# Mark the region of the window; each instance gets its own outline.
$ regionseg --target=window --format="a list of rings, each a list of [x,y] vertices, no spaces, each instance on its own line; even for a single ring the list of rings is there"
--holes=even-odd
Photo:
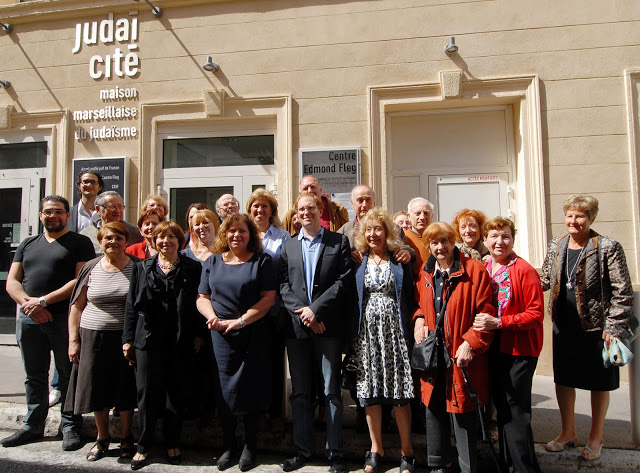
[[[163,140],[163,169],[198,167],[241,166],[254,165],[274,165],[274,135],[259,135],[257,136],[235,136],[196,138],[168,139]]]

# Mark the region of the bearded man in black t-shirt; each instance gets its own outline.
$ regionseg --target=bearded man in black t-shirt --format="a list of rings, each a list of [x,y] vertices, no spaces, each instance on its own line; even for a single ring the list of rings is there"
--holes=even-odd
[[[51,195],[41,200],[39,217],[44,227],[42,234],[25,239],[19,246],[9,272],[6,285],[7,294],[20,306],[19,316],[16,323],[16,336],[21,352],[26,375],[25,389],[28,408],[23,428],[0,442],[5,447],[17,446],[42,438],[48,411],[48,380],[51,350],[53,354],[58,375],[63,407],[72,366],[68,356],[68,313],[69,299],[78,272],[85,262],[96,256],[89,238],[68,230],[66,224],[69,217],[69,203],[63,196]],[[80,435],[82,417],[63,412],[61,418],[63,438],[62,449],[67,450],[76,450],[82,446]]]

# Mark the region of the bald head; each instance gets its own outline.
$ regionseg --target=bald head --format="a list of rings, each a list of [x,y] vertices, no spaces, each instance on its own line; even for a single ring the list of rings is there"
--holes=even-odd
[[[231,194],[223,194],[216,203],[216,211],[221,218],[224,219],[230,215],[235,214],[239,212],[239,203],[237,199]]]
[[[305,175],[301,180],[299,186],[299,193],[306,192],[316,195],[321,198],[322,190],[318,180],[313,176],[309,175]]]
[[[434,207],[428,200],[421,197],[417,197],[409,201],[408,208],[408,214],[411,226],[411,230],[415,232],[416,234],[421,235],[433,219],[434,211]]]
[[[352,190],[351,199],[352,207],[356,214],[358,220],[362,220],[368,211],[375,206],[375,193],[371,187],[364,185],[359,185]]]

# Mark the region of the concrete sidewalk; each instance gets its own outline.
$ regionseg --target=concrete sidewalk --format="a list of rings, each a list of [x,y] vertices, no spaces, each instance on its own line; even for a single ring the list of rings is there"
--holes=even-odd
[[[553,378],[544,376],[535,376],[533,387],[533,429],[536,448],[543,471],[569,472],[587,469],[594,471],[640,471],[640,450],[633,445],[631,437],[629,390],[628,383],[622,383],[620,389],[613,392],[605,426],[604,439],[605,448],[601,460],[587,463],[582,460],[577,449],[570,449],[560,453],[549,453],[544,450],[544,443],[555,437],[559,431],[560,420],[556,401]],[[26,410],[24,388],[24,373],[19,349],[14,345],[0,345],[0,431],[19,430]],[[346,457],[359,466],[364,451],[370,447],[368,433],[360,434],[355,431],[355,406],[346,392],[344,397],[345,405],[344,439]],[[205,425],[195,422],[185,422],[183,440],[185,446],[200,449],[218,449],[221,445],[221,431],[216,421]],[[260,437],[260,449],[273,455],[277,454],[286,455],[294,452],[290,424],[285,426],[284,432],[277,433],[265,432]],[[587,440],[590,423],[590,404],[589,393],[579,391],[576,404],[576,420],[579,445]],[[385,434],[386,458],[396,458],[399,454],[399,440],[397,434]],[[59,424],[59,405],[49,413],[46,435],[56,436]],[[424,435],[414,435],[414,447],[420,464],[425,465]],[[96,433],[92,415],[84,416],[85,422],[83,433],[87,440],[94,438]],[[488,446],[482,445],[481,454],[485,459],[487,471],[492,471]],[[323,448],[323,431],[316,435],[316,451],[321,452]],[[11,458],[13,449],[0,449],[0,458]],[[117,439],[118,433],[114,426],[112,434]]]

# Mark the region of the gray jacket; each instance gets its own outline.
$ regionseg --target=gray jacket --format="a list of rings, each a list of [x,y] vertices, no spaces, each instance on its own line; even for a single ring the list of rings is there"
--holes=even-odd
[[[575,290],[578,313],[584,330],[589,331],[603,330],[614,336],[625,338],[629,336],[638,325],[633,313],[633,291],[623,248],[616,240],[599,234],[592,230],[585,252],[578,264],[575,272],[576,283]],[[554,239],[550,242],[542,269],[541,279],[543,290],[552,290],[548,308],[551,315],[555,318],[561,278],[566,259],[569,235],[565,235]]]

